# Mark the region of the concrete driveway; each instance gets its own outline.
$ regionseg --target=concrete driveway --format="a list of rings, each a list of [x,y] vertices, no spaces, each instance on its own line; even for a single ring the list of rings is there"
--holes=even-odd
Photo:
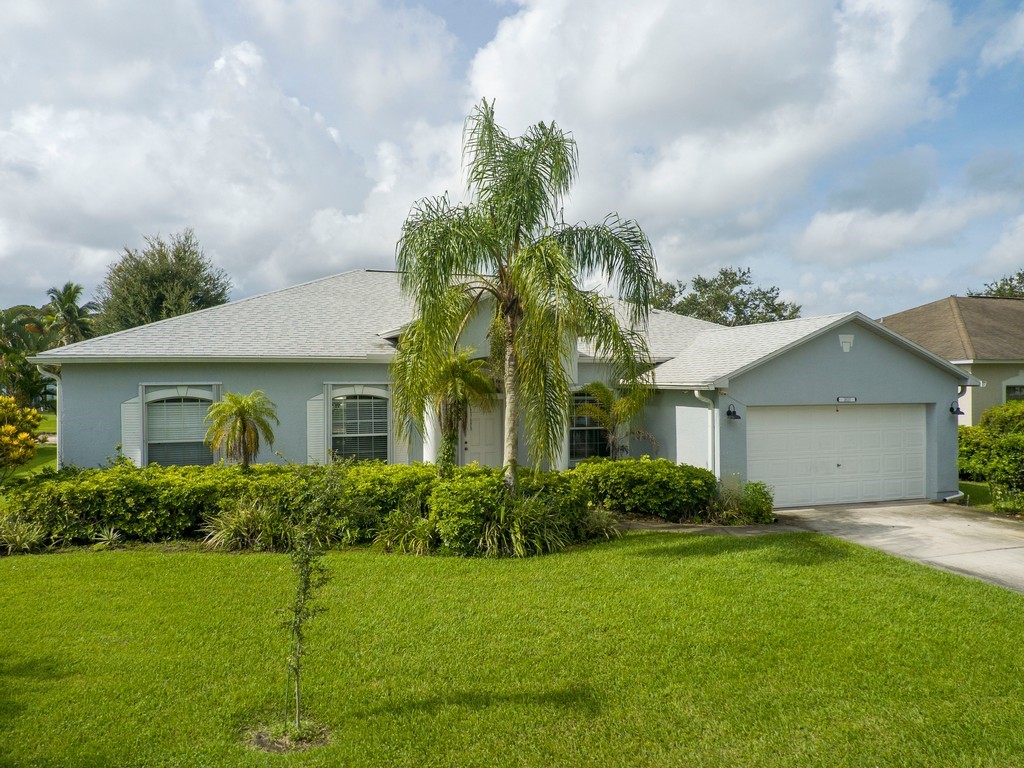
[[[947,504],[918,502],[817,507],[780,510],[776,512],[779,522],[792,527],[819,532],[884,551],[911,560],[976,578],[1024,593],[1024,523]]]

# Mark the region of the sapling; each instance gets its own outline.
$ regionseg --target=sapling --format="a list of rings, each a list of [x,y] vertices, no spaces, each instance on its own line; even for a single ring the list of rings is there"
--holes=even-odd
[[[290,652],[287,663],[289,674],[294,686],[294,725],[296,733],[301,733],[301,685],[306,636],[309,621],[323,611],[323,606],[314,605],[319,592],[329,579],[329,574],[322,560],[323,551],[310,531],[296,530],[289,554],[296,579],[295,597],[292,603],[285,611],[283,626],[288,630],[290,638]]]

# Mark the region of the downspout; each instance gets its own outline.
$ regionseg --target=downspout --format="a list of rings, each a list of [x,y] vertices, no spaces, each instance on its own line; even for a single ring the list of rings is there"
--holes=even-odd
[[[958,501],[966,496],[962,491],[958,490],[952,494],[943,497],[942,502],[960,502]],[[968,387],[965,385],[960,385],[957,393],[956,400],[957,401],[966,394]]]
[[[693,393],[696,398],[708,406],[708,468],[716,477],[718,476],[717,463],[717,423],[714,417],[715,409],[715,405],[712,400],[702,395],[700,390],[694,389]]]
[[[37,364],[36,367],[39,373],[44,377],[55,381],[57,390],[57,436],[56,440],[57,444],[57,468],[60,469],[64,467],[63,456],[63,446],[60,437],[61,425],[63,421],[62,415],[64,400],[62,396],[62,383],[59,366],[53,367],[49,367],[43,364]]]

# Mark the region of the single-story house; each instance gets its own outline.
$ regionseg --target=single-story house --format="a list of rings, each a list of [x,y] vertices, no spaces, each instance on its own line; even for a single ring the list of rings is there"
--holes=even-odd
[[[654,388],[641,426],[657,438],[659,457],[709,468],[719,476],[765,481],[774,487],[778,506],[945,497],[957,492],[957,420],[953,414],[960,389],[975,382],[967,373],[861,314],[850,313],[731,328],[655,310],[648,325],[649,345],[655,363]],[[439,443],[434,429],[407,442],[396,440],[391,416],[388,368],[401,328],[412,318],[412,302],[400,292],[398,273],[360,269],[41,353],[34,362],[59,381],[59,462],[95,467],[120,450],[135,463],[209,463],[216,458],[204,444],[206,408],[226,391],[246,393],[261,388],[276,405],[280,421],[273,453],[265,448],[258,460],[318,463],[336,455],[404,462],[435,459]],[[459,447],[459,462],[501,463],[502,409],[472,414],[470,429]],[[607,449],[600,430],[586,419],[573,419],[557,465],[564,468]],[[579,386],[602,377],[603,365],[581,343],[572,375]],[[465,343],[487,355],[486,324],[483,318],[467,327]],[[650,443],[634,440],[631,455],[653,454]]]
[[[986,296],[951,296],[946,298],[884,317],[880,322],[924,348],[962,368],[980,381],[980,386],[970,388],[960,400],[961,409],[960,424],[977,426],[984,410],[1011,400],[1024,400],[1024,299]]]

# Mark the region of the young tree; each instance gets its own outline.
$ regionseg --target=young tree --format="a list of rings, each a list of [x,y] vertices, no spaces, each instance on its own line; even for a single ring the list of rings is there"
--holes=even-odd
[[[40,415],[35,409],[20,406],[13,397],[0,396],[0,486],[8,479],[18,467],[23,466],[35,456],[37,447],[40,441],[36,431],[40,422]]]
[[[409,403],[426,402],[429,369],[469,317],[479,311],[490,313],[490,343],[504,395],[504,462],[506,488],[515,492],[521,408],[525,415],[528,451],[532,463],[554,462],[573,411],[570,372],[576,339],[587,339],[598,357],[607,361],[610,375],[629,389],[646,389],[643,377],[651,365],[643,331],[648,316],[655,275],[655,264],[650,242],[637,224],[612,214],[598,225],[568,224],[561,220],[562,202],[576,178],[578,156],[574,139],[554,124],[537,123],[519,137],[511,137],[495,123],[493,105],[482,101],[468,118],[464,133],[464,153],[470,202],[454,205],[447,196],[418,200],[404,224],[396,259],[405,293],[413,298],[420,331],[401,337],[396,356],[421,375],[410,377]],[[597,273],[624,298],[624,323],[617,318],[612,301],[582,288],[584,279]]]
[[[1004,276],[998,280],[990,283],[986,283],[981,291],[967,290],[967,296],[991,296],[1005,298],[1024,298],[1024,269],[1012,275]]]
[[[768,288],[754,287],[750,268],[723,267],[715,277],[707,278],[698,275],[693,278],[691,288],[688,293],[686,283],[678,280],[675,286],[665,281],[658,280],[656,289],[657,301],[653,308],[664,310],[727,326],[736,326],[798,318],[801,308],[798,304],[779,301],[780,288],[773,286]]]
[[[308,622],[323,610],[315,601],[320,591],[327,583],[329,574],[322,561],[323,551],[316,544],[314,538],[306,532],[297,529],[293,536],[293,542],[289,553],[296,580],[295,596],[290,607],[285,613],[283,624],[288,631],[290,640],[290,651],[287,662],[290,677],[293,683],[294,727],[296,735],[302,736],[302,700],[301,689],[303,662],[306,652],[306,635]]]
[[[242,468],[247,468],[259,453],[261,437],[272,447],[274,440],[273,428],[270,423],[279,424],[274,403],[260,390],[255,390],[248,395],[226,392],[223,400],[210,406],[206,419],[210,424],[205,440],[214,451],[224,449],[228,460],[240,461]]]
[[[67,345],[89,338],[93,335],[93,315],[98,308],[97,304],[91,301],[79,304],[83,290],[82,286],[69,281],[62,288],[52,287],[46,292],[50,299],[49,303],[42,308],[42,323],[55,345]]]
[[[98,324],[100,332],[109,333],[223,304],[228,300],[232,283],[226,272],[215,267],[205,256],[192,230],[171,235],[167,242],[158,236],[145,238],[146,247],[140,251],[126,248],[120,260],[109,267],[105,279],[98,289],[100,313]]]
[[[629,450],[628,440],[631,438],[649,441],[653,451],[658,452],[658,443],[653,434],[645,430],[630,427],[630,422],[642,412],[644,402],[627,394],[620,394],[602,382],[594,381],[581,388],[580,392],[592,398],[593,402],[586,402],[576,406],[576,416],[590,418],[605,431],[611,458],[616,459],[623,457]]]

